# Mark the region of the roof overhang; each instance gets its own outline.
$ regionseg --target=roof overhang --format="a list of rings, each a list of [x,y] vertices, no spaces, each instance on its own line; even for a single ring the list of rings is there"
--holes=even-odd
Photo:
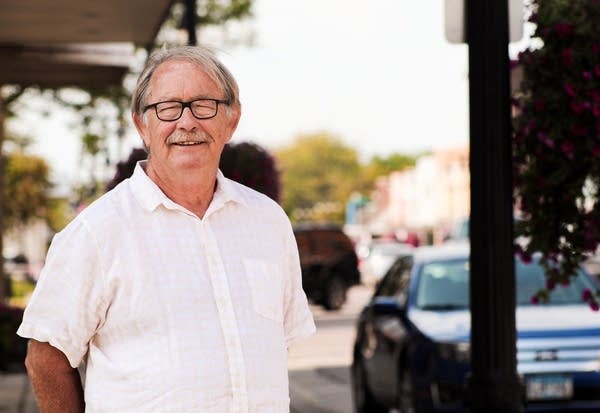
[[[161,25],[169,13],[173,0],[107,0],[91,2],[76,0],[1,0],[0,5],[0,84],[38,85],[44,87],[76,86],[97,88],[121,83],[133,61],[135,45],[144,46],[152,44]]]

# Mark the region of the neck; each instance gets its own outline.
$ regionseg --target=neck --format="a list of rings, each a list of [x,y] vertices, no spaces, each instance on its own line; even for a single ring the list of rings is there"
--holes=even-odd
[[[174,202],[182,206],[202,219],[212,200],[216,187],[217,182],[216,178],[217,170],[210,171],[205,168],[199,171],[194,171],[194,173],[172,173],[170,174],[160,173],[149,161],[146,167],[146,173],[150,178],[165,194],[170,199]]]

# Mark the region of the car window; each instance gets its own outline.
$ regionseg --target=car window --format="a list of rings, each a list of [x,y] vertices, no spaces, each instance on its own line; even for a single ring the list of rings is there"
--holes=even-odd
[[[531,298],[541,289],[546,288],[546,280],[544,270],[540,264],[535,261],[526,265],[521,260],[516,260],[517,289],[517,305],[532,305]],[[593,290],[595,288],[591,280],[580,271],[577,277],[573,279],[569,285],[557,285],[550,294],[549,304],[580,304],[583,291],[587,289]]]
[[[417,288],[416,307],[427,310],[447,310],[469,308],[469,262],[465,259],[426,263],[421,269]]]
[[[396,297],[400,304],[404,305],[407,298],[410,275],[412,267],[412,256],[406,256],[397,259],[381,281],[376,293],[377,296]]]

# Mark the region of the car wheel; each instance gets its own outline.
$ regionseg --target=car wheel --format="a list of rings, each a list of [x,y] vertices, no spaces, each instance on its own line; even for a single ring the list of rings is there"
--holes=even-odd
[[[368,388],[365,371],[362,363],[358,362],[352,365],[352,393],[354,409],[354,413],[387,413],[388,409],[377,402],[376,402]]]
[[[398,400],[398,409],[399,413],[416,413],[414,393],[414,389],[413,385],[412,380],[408,371],[404,370],[401,374],[398,384],[398,390],[397,394]]]
[[[328,310],[335,310],[340,309],[346,300],[346,286],[342,279],[338,277],[332,277],[329,281],[326,287],[325,295],[324,300],[324,307]]]

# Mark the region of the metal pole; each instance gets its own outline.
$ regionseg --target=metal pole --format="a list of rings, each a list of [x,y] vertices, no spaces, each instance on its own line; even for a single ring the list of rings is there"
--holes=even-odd
[[[471,372],[468,385],[471,412],[500,413],[522,412],[522,393],[516,369],[515,285],[512,219],[511,137],[509,94],[508,37],[508,0],[467,0],[467,36],[469,48],[471,212],[470,224],[471,254],[470,258],[471,278],[470,290],[471,320]]]

